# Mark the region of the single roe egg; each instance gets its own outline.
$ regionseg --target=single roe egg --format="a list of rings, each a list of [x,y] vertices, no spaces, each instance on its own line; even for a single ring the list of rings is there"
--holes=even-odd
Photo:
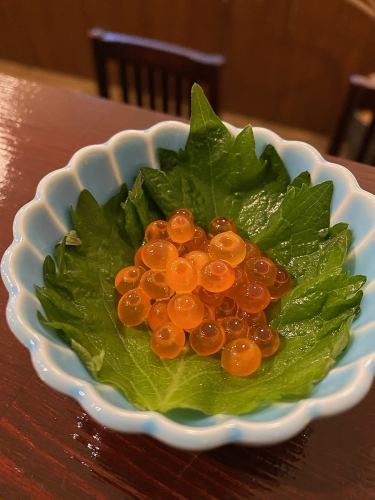
[[[208,251],[211,259],[216,260],[218,259],[226,261],[234,267],[240,264],[245,259],[246,253],[246,248],[245,243],[242,238],[232,231],[225,231],[213,237],[210,242]]]
[[[167,221],[163,220],[157,220],[152,222],[146,227],[145,234],[145,238],[147,242],[149,242],[155,240],[160,239],[164,240],[168,238],[167,225]]]
[[[221,357],[221,367],[231,374],[237,376],[247,376],[256,371],[260,367],[262,356],[261,351],[256,343],[246,338],[240,338],[230,342],[224,346]]]
[[[151,333],[151,349],[160,359],[173,359],[181,353],[185,344],[185,332],[172,323],[170,321]]]
[[[245,263],[245,269],[249,282],[255,281],[263,284],[268,287],[274,283],[276,276],[276,266],[272,260],[266,257],[261,256],[257,258],[247,260]]]
[[[235,222],[227,217],[220,216],[215,218],[210,222],[208,229],[208,232],[211,237],[223,232],[230,231],[237,232],[237,228]]]
[[[191,219],[183,215],[176,214],[171,217],[168,221],[167,226],[168,234],[172,241],[179,243],[183,243],[187,242],[193,238],[195,226]]]
[[[257,313],[264,310],[269,304],[271,299],[270,297],[270,293],[267,287],[261,283],[255,282],[243,285],[238,289],[236,296],[236,300],[239,307],[244,310],[251,313]]]
[[[136,288],[125,293],[120,299],[118,305],[118,316],[121,322],[127,326],[136,326],[142,323],[148,316],[151,306],[150,299],[141,288]]]
[[[169,286],[178,293],[189,293],[193,291],[196,287],[198,283],[198,274],[196,270],[190,262],[186,258],[180,257],[173,261],[168,264],[166,270],[166,280]]]
[[[152,299],[159,300],[169,298],[173,294],[173,290],[169,286],[166,280],[166,275],[165,271],[156,270],[152,270],[152,269],[145,272],[142,277],[140,281],[140,286],[148,296]]]
[[[225,340],[225,334],[223,329],[219,323],[215,321],[209,320],[203,322],[191,331],[189,340],[191,348],[199,355],[204,356],[208,356],[220,351],[224,344]]]
[[[203,266],[209,262],[210,260],[209,254],[200,250],[193,250],[186,254],[185,257],[193,266],[196,270],[198,274],[199,273]]]
[[[240,338],[246,338],[248,333],[249,328],[247,323],[244,319],[234,316],[230,316],[219,320],[219,322],[223,329],[225,333],[226,338],[225,343],[231,342],[233,340]]]
[[[162,326],[170,321],[167,310],[168,300],[161,300],[156,302],[152,305],[149,313],[147,318],[149,326],[151,330],[156,330]]]
[[[202,303],[196,295],[184,293],[184,294],[174,295],[170,300],[167,308],[169,317],[173,323],[180,328],[187,330],[194,328],[202,322],[204,315],[204,307]]]
[[[234,270],[231,265],[226,262],[222,260],[215,260],[208,263],[201,269],[199,279],[200,285],[209,291],[217,293],[219,292],[223,292],[228,289],[233,285],[235,279],[235,275]]]
[[[165,240],[154,240],[142,246],[142,259],[145,264],[150,268],[156,270],[165,270],[168,263],[174,260],[178,257],[178,252],[176,248],[172,243]]]
[[[291,277],[288,271],[283,267],[279,265],[276,265],[276,277],[274,283],[269,288],[270,293],[271,295],[271,299],[275,300],[280,298],[288,292],[291,287],[292,282],[291,281]]]
[[[128,267],[121,269],[117,274],[115,278],[115,287],[117,291],[121,294],[123,294],[132,289],[137,287],[143,274],[146,270],[140,266],[128,266]]]

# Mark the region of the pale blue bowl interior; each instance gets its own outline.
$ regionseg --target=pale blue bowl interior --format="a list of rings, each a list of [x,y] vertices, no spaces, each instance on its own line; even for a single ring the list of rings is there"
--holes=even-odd
[[[111,153],[118,165],[117,170],[113,168],[108,150],[102,146],[89,147],[78,153],[75,158],[76,165],[75,169],[76,177],[66,177],[63,170],[54,183],[50,183],[45,191],[45,195],[53,213],[53,218],[44,204],[36,203],[29,212],[24,228],[25,238],[44,256],[51,253],[55,245],[62,238],[64,226],[70,228],[69,207],[75,206],[82,185],[90,190],[98,201],[103,203],[118,190],[120,181],[131,185],[140,167],[151,164],[155,159],[155,155],[143,132],[132,132],[124,135],[125,141],[120,134],[111,144]],[[57,367],[79,379],[94,384],[98,393],[105,399],[121,409],[136,410],[117,390],[94,381],[72,351],[61,350],[62,342],[54,333],[42,328],[36,318],[36,309],[41,308],[29,293],[18,311],[24,321],[50,340],[48,348],[50,356]],[[358,244],[375,225],[375,213],[369,213],[369,208],[362,196],[354,192],[353,199],[340,215],[340,220],[349,222],[354,234],[354,245]],[[42,273],[40,259],[25,246],[16,256],[13,262],[20,282],[33,294],[34,284],[42,284]],[[304,154],[293,142],[280,151],[292,178],[305,170],[313,171],[316,156]],[[344,371],[337,372],[332,371],[314,390],[310,398],[318,398],[332,394],[345,386],[355,374],[355,370],[350,367]],[[369,352],[375,350],[375,337],[370,330],[353,339],[352,345],[340,359],[339,365],[345,366]],[[375,244],[372,242],[360,252],[358,257],[350,259],[347,265],[352,272],[365,274],[372,280],[375,276]],[[333,179],[335,187],[332,210],[336,210],[348,194],[348,185],[337,170],[331,171],[328,167],[317,172],[314,182],[320,182],[327,179]],[[200,427],[206,427],[214,423],[225,420],[225,416],[208,417],[198,412],[177,410],[166,415],[174,421]],[[179,129],[171,132],[165,128],[153,132],[153,143],[155,147],[177,149],[184,146],[187,132]],[[294,403],[284,405],[274,405],[241,417],[243,420],[256,422],[273,420],[286,415],[294,409]],[[373,319],[372,306],[375,298],[373,289],[364,297],[362,314],[354,325],[354,329],[363,325]],[[255,131],[258,154],[273,137]],[[73,387],[72,397],[78,389]]]

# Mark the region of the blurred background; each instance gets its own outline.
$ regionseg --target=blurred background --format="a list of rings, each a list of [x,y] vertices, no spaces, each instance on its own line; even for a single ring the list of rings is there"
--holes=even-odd
[[[0,0],[0,72],[39,82],[96,95],[97,91],[91,46],[88,33],[93,27],[166,41],[206,52],[222,54],[226,61],[220,73],[219,91],[220,115],[235,125],[250,123],[271,128],[286,138],[304,140],[315,145],[322,153],[327,150],[345,101],[350,75],[357,73],[368,76],[375,71],[375,0],[104,0]],[[350,155],[372,119],[371,109],[356,114],[344,155]],[[121,94],[115,88],[111,98],[121,99]]]

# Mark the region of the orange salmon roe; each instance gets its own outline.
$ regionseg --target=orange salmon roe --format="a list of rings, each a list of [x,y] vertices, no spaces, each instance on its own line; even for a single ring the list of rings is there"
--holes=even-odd
[[[195,250],[200,250],[202,246],[203,243],[207,240],[207,236],[203,228],[199,227],[200,226],[195,226],[194,229],[194,234],[192,239],[188,241],[184,244],[185,247],[187,252],[191,252]]]
[[[199,273],[203,266],[209,262],[210,261],[210,257],[207,253],[200,250],[193,250],[186,254],[185,257],[193,266],[196,270],[198,274]]]
[[[118,306],[118,317],[123,324],[127,326],[137,326],[147,319],[151,306],[150,299],[141,288],[136,288],[129,291],[124,294],[119,301]]]
[[[162,359],[174,359],[180,354],[184,347],[185,343],[185,332],[172,323],[170,321],[151,333],[151,348],[154,353]]]
[[[174,216],[177,215],[181,215],[193,221],[193,215],[191,211],[189,209],[185,208],[181,208],[176,210],[169,215],[168,220]]]
[[[168,286],[166,279],[166,274],[164,271],[154,270],[147,270],[143,275],[140,282],[140,286],[148,296],[152,299],[159,300],[169,298],[173,294],[173,290]]]
[[[189,293],[193,291],[196,287],[198,283],[198,274],[196,270],[190,262],[186,258],[180,257],[175,260],[171,262],[167,265],[166,274],[166,280],[168,285],[174,290],[178,293]]]
[[[250,259],[245,262],[245,271],[250,282],[255,281],[263,284],[268,287],[274,284],[276,277],[276,266],[272,260],[266,257],[259,257],[254,259]]]
[[[236,300],[239,307],[244,310],[251,313],[256,313],[264,310],[269,304],[271,299],[270,297],[270,293],[267,287],[260,283],[254,282],[241,286],[238,290],[236,296]]]
[[[146,272],[144,268],[140,266],[129,266],[124,268],[118,272],[115,278],[115,287],[118,292],[122,295],[128,291],[138,286],[143,273]]]
[[[199,297],[202,302],[210,307],[216,308],[218,306],[222,303],[224,299],[224,295],[219,293],[214,293],[210,292],[204,288],[203,287],[199,287],[198,291],[198,295]]]
[[[162,326],[170,321],[167,310],[168,300],[162,300],[154,303],[151,307],[147,320],[151,330],[156,330]]]
[[[159,239],[164,240],[168,238],[167,225],[167,221],[163,220],[157,220],[152,222],[146,227],[145,234],[145,238],[147,242],[148,242]]]
[[[174,295],[170,301],[169,301],[167,309],[169,317],[174,324],[180,328],[188,330],[196,327],[202,322],[204,314],[204,307],[202,303],[196,295],[185,293],[187,294]]]
[[[189,335],[190,348],[198,355],[205,356],[220,354],[222,368],[234,376],[248,376],[259,368],[263,359],[272,356],[282,347],[278,333],[268,324],[264,311],[272,300],[276,301],[289,291],[292,285],[291,276],[285,268],[272,261],[254,242],[241,238],[237,233],[236,223],[225,217],[215,217],[208,226],[208,236],[204,229],[195,225],[193,216],[190,210],[183,208],[172,213],[167,221],[161,220],[152,221],[146,228],[144,244],[136,251],[133,266],[123,267],[115,277],[115,288],[122,296],[118,303],[118,318],[126,326],[135,327],[146,321],[151,331],[150,346],[155,355],[164,360],[174,359],[185,351],[185,336]]]
[[[264,324],[265,325],[257,325],[253,327],[250,327],[249,337],[256,342],[261,350],[263,358],[269,357],[273,355],[279,349],[280,341],[279,335],[268,325]]]
[[[242,318],[247,322],[249,326],[253,325],[262,324],[266,324],[267,322],[265,314],[263,310],[260,311],[256,313],[252,313],[239,309],[237,313],[238,317]]]
[[[291,281],[291,277],[287,270],[283,267],[277,264],[276,269],[276,277],[273,285],[269,287],[270,294],[272,300],[276,300],[280,298],[288,292],[291,287],[292,283]]]
[[[243,240],[245,241],[246,251],[246,255],[245,260],[246,260],[259,257],[261,256],[261,253],[259,247],[254,243],[248,240]]]
[[[229,289],[225,291],[225,295],[230,297],[235,298],[235,296],[239,287],[247,282],[247,278],[246,274],[242,265],[234,268],[235,274],[235,280],[233,284]]]
[[[142,256],[143,249],[143,245],[139,247],[135,254],[134,258],[134,262],[135,266],[140,266],[149,267],[144,264]]]
[[[227,217],[222,217],[221,216],[214,218],[210,223],[208,228],[208,232],[211,237],[223,232],[230,231],[237,232],[237,228],[235,222]]]
[[[208,356],[220,351],[224,344],[225,340],[225,334],[223,329],[217,321],[205,321],[198,326],[190,333],[190,337],[189,339],[191,348],[199,355],[204,356]]]
[[[240,338],[232,341],[225,345],[221,357],[221,366],[232,375],[245,377],[254,372],[260,367],[262,358],[261,350],[255,342],[245,338]]]
[[[238,317],[232,316],[228,316],[219,321],[219,322],[223,329],[225,333],[225,343],[227,343],[240,338],[246,338],[248,333],[249,328],[247,322],[243,319]]]
[[[222,260],[215,260],[208,263],[202,268],[200,272],[199,281],[200,285],[207,289],[208,291],[217,293],[219,292],[223,292],[231,287],[234,283],[235,275],[233,268],[226,262]]]
[[[194,232],[195,228],[194,224],[191,219],[183,215],[176,214],[171,217],[168,221],[167,226],[168,234],[170,238],[173,242],[180,243],[184,243],[190,241],[194,236]]]
[[[227,296],[225,296],[222,302],[215,309],[215,314],[217,318],[222,318],[236,315],[238,307],[236,300],[234,298]]]
[[[236,267],[238,265],[244,260],[246,253],[246,247],[242,238],[232,231],[226,231],[215,236],[210,240],[208,251],[211,259],[215,260],[219,259],[228,262],[232,267]]]
[[[145,264],[150,268],[156,270],[165,270],[168,263],[174,260],[178,257],[178,252],[175,246],[170,242],[163,240],[156,240],[145,244],[142,248],[142,259]]]

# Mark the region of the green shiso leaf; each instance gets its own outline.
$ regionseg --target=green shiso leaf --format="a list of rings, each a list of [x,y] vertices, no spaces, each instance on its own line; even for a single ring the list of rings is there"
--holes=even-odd
[[[125,186],[102,208],[87,190],[81,193],[76,209],[72,210],[73,234],[81,243],[73,246],[65,238],[56,247],[54,256],[46,258],[43,266],[44,286],[35,288],[45,313],[37,315],[43,326],[53,330],[72,348],[95,379],[116,386],[136,407],[164,412],[179,408],[189,408],[209,414],[222,413],[241,414],[274,402],[294,400],[307,396],[318,381],[322,379],[348,344],[351,321],[359,312],[364,277],[351,275],[341,270],[352,239],[347,224],[328,225],[333,185],[330,181],[311,187],[309,173],[303,172],[291,183],[282,160],[272,146],[267,146],[259,159],[255,153],[254,139],[251,128],[247,126],[235,139],[213,112],[200,87],[195,85],[192,91],[192,114],[190,134],[185,149],[177,151],[159,150],[160,170],[143,168],[129,194]],[[118,296],[113,285],[115,275],[121,268],[132,263],[136,247],[142,242],[144,230],[148,223],[182,206],[192,209],[198,223],[205,227],[215,215],[227,215],[236,221],[243,235],[254,237],[263,250],[289,269],[294,278],[294,288],[266,313],[281,337],[281,348],[275,357],[263,361],[261,368],[249,378],[234,377],[222,370],[217,357],[198,357],[187,347],[183,355],[172,361],[162,361],[150,351],[148,330],[125,328],[117,319]]]
[[[251,127],[246,127],[237,137],[233,137],[213,111],[199,86],[194,84],[192,91],[192,111],[190,132],[185,149],[177,152],[159,150],[160,169],[142,168],[146,190],[164,215],[168,216],[176,207],[186,207],[192,211],[198,225],[206,227],[212,218],[223,214],[237,220],[240,231],[246,236],[253,236],[265,225],[270,213],[276,209],[290,181],[287,171],[276,151],[271,145],[267,147],[260,159],[256,156],[254,139]]]

